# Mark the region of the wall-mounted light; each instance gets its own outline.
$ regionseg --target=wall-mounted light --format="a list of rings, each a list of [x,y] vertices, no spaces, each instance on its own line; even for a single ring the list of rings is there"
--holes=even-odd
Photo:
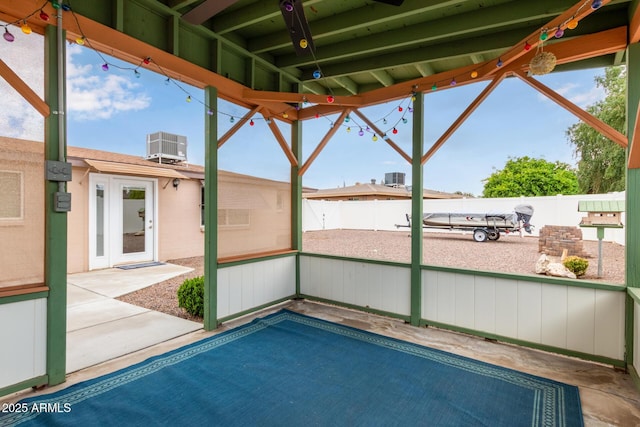
[[[174,178],[172,182],[173,187],[177,190],[179,185],[180,185],[181,180],[178,178]]]

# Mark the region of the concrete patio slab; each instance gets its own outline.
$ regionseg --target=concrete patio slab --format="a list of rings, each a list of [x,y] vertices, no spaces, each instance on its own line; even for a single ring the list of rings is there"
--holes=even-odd
[[[67,308],[73,307],[79,305],[90,303],[107,299],[107,297],[74,285],[68,282],[67,287]]]
[[[102,300],[90,302],[68,307],[67,314],[67,332],[75,331],[120,319],[124,319],[135,315],[150,311],[150,310],[120,301],[112,299],[102,296]]]
[[[103,323],[90,327],[72,331],[67,334],[67,372],[69,373],[113,359],[197,330],[202,329],[202,324],[152,311],[147,312]]]
[[[164,264],[162,265],[146,267],[136,269],[126,270],[116,268],[73,274],[68,276],[68,283],[111,298],[115,298],[138,290],[188,272],[193,270],[190,268],[172,264]]]

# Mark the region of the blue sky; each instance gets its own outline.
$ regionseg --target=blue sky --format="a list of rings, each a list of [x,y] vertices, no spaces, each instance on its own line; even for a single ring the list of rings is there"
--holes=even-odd
[[[166,77],[145,67],[140,68],[139,78],[130,70],[117,69],[136,67],[105,56],[112,65],[107,73],[102,70],[103,59],[92,49],[69,44],[68,48],[67,73],[67,132],[69,145],[106,150],[141,156],[145,155],[146,135],[160,130],[186,136],[188,140],[188,159],[190,163],[204,164],[204,120],[207,108],[203,104],[203,91]],[[566,129],[579,120],[515,77],[504,81],[424,166],[425,188],[449,192],[460,191],[480,195],[483,187],[482,180],[503,167],[509,157],[529,156],[574,164],[573,149],[566,138]],[[341,127],[305,174],[303,184],[310,187],[329,188],[382,179],[387,172],[405,172],[410,183],[411,166],[380,138],[374,143],[371,132],[359,137],[359,125],[365,126],[352,115],[349,123],[334,123],[336,116],[308,120],[304,124],[303,160],[307,158],[332,125]],[[289,180],[288,162],[261,116],[254,119],[254,126],[246,126],[219,150],[219,168],[279,180]],[[481,83],[425,93],[425,151],[429,148],[484,88],[486,83]],[[578,72],[554,73],[537,79],[583,108],[601,99],[604,94],[595,84],[594,77],[604,73],[603,68]],[[7,112],[0,120],[0,135],[30,139],[42,139],[42,121],[34,110],[14,93],[1,101]],[[399,133],[390,136],[406,153],[411,154],[412,113],[406,112],[411,100],[408,98],[360,110],[371,120],[389,132],[395,123]],[[42,87],[41,74],[21,65],[29,62],[26,52],[38,61],[39,36],[25,36],[14,30],[15,43],[0,43],[0,57],[17,71],[33,87]],[[218,106],[220,136],[232,126],[231,117],[237,120],[247,112],[243,108],[221,101]],[[285,137],[289,135],[289,126],[276,120]],[[0,84],[3,93],[13,92]],[[185,101],[190,94],[192,102]]]

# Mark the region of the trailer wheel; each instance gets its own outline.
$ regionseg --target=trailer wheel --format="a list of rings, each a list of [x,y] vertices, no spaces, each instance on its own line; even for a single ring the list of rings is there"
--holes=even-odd
[[[496,241],[500,238],[500,234],[499,230],[495,229],[491,229],[490,231],[489,229],[487,236],[490,241]]]
[[[473,233],[473,237],[476,242],[484,242],[487,240],[488,236],[487,232],[485,230],[481,229],[475,229]]]

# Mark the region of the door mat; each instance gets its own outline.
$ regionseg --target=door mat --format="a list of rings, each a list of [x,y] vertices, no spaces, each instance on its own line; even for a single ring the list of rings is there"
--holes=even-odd
[[[165,263],[159,262],[149,262],[145,263],[133,264],[117,266],[116,268],[127,270],[142,268],[155,266],[164,265],[165,265]]]

